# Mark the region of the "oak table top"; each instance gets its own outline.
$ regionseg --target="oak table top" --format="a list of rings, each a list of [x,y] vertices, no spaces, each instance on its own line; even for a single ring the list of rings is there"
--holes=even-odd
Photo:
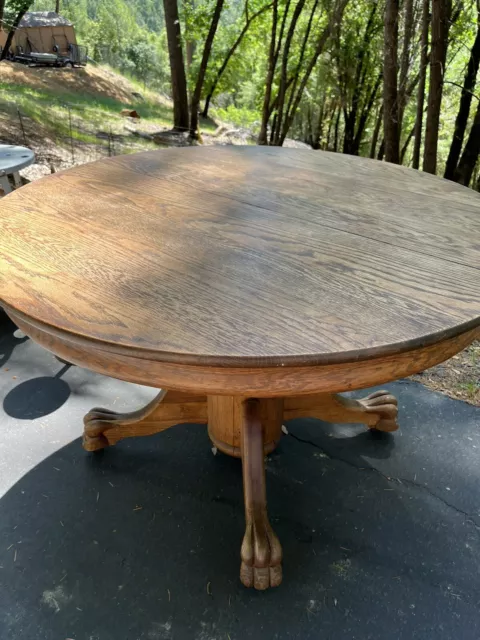
[[[430,343],[480,325],[480,196],[472,191],[435,177],[389,164],[338,154],[291,149],[228,146],[146,152],[87,164],[28,185],[2,202],[0,245],[0,300],[30,317],[101,344],[147,352],[158,360],[196,364],[268,365],[309,364],[362,359]]]
[[[206,424],[214,447],[243,460],[246,527],[241,550],[241,581],[260,590],[281,583],[282,548],[268,520],[263,456],[274,449],[281,437],[283,421],[306,416],[334,422],[361,423],[374,430],[396,431],[397,401],[388,391],[378,391],[360,400],[342,397],[337,392],[373,386],[420,371],[449,358],[480,335],[480,194],[436,177],[390,164],[345,155],[296,149],[227,146],[164,150],[124,156],[83,165],[30,184],[3,199],[0,208],[0,304],[27,334],[62,358],[101,373],[163,389],[145,409],[124,415],[96,407],[84,419],[84,448],[93,452],[131,436],[150,435],[184,422]]]

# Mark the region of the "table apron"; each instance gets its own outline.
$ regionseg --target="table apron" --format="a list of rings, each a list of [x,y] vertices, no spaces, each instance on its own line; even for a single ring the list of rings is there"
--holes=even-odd
[[[457,336],[442,340],[435,344],[392,355],[373,358],[361,361],[323,365],[248,368],[244,367],[221,367],[163,362],[103,350],[93,342],[85,340],[81,343],[69,341],[67,337],[52,334],[8,310],[8,314],[21,330],[42,346],[65,360],[99,373],[126,381],[158,388],[213,395],[238,395],[246,397],[280,397],[328,392],[333,393],[364,388],[382,384],[420,372],[448,359],[469,345],[472,341],[480,336],[480,326]]]

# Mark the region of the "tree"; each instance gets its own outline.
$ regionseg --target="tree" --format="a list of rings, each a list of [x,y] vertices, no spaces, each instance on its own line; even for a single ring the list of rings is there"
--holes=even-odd
[[[346,6],[349,0],[334,0],[334,4],[327,17],[323,27],[316,32],[312,28],[319,2],[314,1],[310,10],[306,15],[303,32],[297,28],[306,0],[299,0],[292,13],[287,28],[290,0],[286,1],[278,30],[279,12],[278,0],[274,0],[267,76],[264,96],[261,127],[258,139],[258,144],[267,144],[267,130],[270,123],[270,144],[282,146],[293,121],[311,75],[330,37],[341,21]],[[299,47],[297,55],[292,65],[288,63],[294,34],[298,39]],[[272,89],[275,79],[278,83],[278,93],[272,98]],[[282,53],[280,70],[278,64],[281,49]]]
[[[414,21],[413,0],[405,0],[404,5],[404,28],[403,45],[400,68],[398,92],[398,108],[399,132],[401,133],[404,113],[409,97],[408,86],[407,86],[410,67],[411,65],[411,47],[414,29]]]
[[[423,165],[423,170],[432,174],[436,174],[437,162],[438,134],[439,130],[440,116],[448,42],[449,23],[451,12],[451,0],[432,0],[431,36],[432,40],[430,62],[430,84],[429,88],[425,139]]]
[[[382,81],[382,75],[379,71],[378,46],[377,35],[381,33],[383,22],[376,3],[370,1],[363,36],[359,37],[358,29],[361,22],[357,15],[345,16],[341,26],[337,30],[334,49],[338,76],[338,84],[344,118],[344,128],[343,153],[358,155],[365,128],[374,106]]]
[[[479,99],[477,106],[476,112],[466,144],[454,176],[455,180],[461,184],[467,186],[469,186],[472,176],[480,154],[480,101]]]
[[[454,132],[445,169],[444,177],[454,181],[457,165],[461,152],[468,121],[473,94],[475,87],[477,74],[480,63],[480,2],[477,0],[477,33],[471,50],[462,90],[458,112],[456,118]]]
[[[9,21],[9,30],[5,44],[0,54],[0,61],[4,60],[7,56],[11,47],[11,46],[15,32],[21,21],[28,10],[33,3],[33,0],[11,0],[8,4],[8,9],[13,17],[11,21]],[[5,4],[4,9],[5,11]]]
[[[189,114],[186,78],[181,37],[181,30],[178,9],[177,0],[163,0],[168,45],[171,79],[172,94],[174,118],[174,129],[184,131],[189,130]]]
[[[412,167],[418,170],[420,161],[420,153],[422,137],[423,118],[425,97],[426,78],[426,74],[428,62],[428,40],[430,16],[430,0],[423,0],[422,5],[421,31],[420,52],[420,59],[419,80],[417,94],[417,99],[414,138],[414,147],[412,161]]]
[[[224,0],[216,0],[216,2],[209,29],[205,42],[201,61],[191,102],[190,129],[190,134],[193,138],[197,136],[199,108],[202,91],[213,42],[220,18],[224,2]]]
[[[126,50],[126,54],[128,58],[134,66],[136,74],[143,82],[145,88],[149,76],[155,69],[156,64],[155,53],[150,43],[140,41],[129,45]]]
[[[209,87],[202,115],[203,117],[207,117],[211,101],[219,83],[231,59],[243,40],[245,35],[256,18],[263,14],[267,10],[272,7],[272,3],[267,4],[249,16],[249,2],[246,0],[245,7],[245,24],[232,45],[228,50],[221,65],[218,69],[212,82]]]
[[[398,27],[399,7],[398,0],[386,0],[385,15],[384,42],[384,67],[383,76],[384,90],[383,94],[384,118],[385,161],[399,164],[400,160],[400,152],[399,148],[400,140],[399,113],[397,80],[398,64],[397,60],[398,42]]]

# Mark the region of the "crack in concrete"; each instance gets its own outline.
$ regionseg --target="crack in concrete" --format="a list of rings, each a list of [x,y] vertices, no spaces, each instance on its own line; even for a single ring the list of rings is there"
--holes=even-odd
[[[448,501],[425,485],[409,479],[389,476],[385,474],[380,470],[373,466],[363,467],[356,464],[352,461],[339,456],[333,456],[319,445],[313,441],[301,438],[290,431],[287,434],[299,442],[313,446],[320,451],[329,459],[341,462],[357,470],[364,471],[369,471],[377,474],[389,482],[395,482],[423,490],[439,501],[447,507],[464,516],[466,522],[473,525],[480,535],[480,526],[475,520],[473,515],[461,509]]]

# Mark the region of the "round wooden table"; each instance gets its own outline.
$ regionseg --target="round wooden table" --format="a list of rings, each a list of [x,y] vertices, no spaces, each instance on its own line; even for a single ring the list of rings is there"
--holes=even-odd
[[[0,299],[6,311],[24,332],[63,359],[113,377],[163,389],[147,407],[127,415],[96,407],[85,416],[84,447],[92,452],[131,436],[149,435],[186,422],[207,424],[211,440],[220,451],[242,458],[246,520],[246,530],[241,547],[241,581],[260,590],[281,583],[282,549],[267,516],[264,458],[280,441],[283,421],[303,415],[337,423],[364,423],[367,427],[387,431],[397,430],[397,400],[386,391],[378,391],[359,401],[343,397],[338,392],[377,385],[421,371],[454,355],[480,334],[480,198],[477,193],[438,178],[389,164],[338,154],[292,149],[230,146],[165,150],[118,157],[52,175],[11,194],[3,201],[0,216]]]

